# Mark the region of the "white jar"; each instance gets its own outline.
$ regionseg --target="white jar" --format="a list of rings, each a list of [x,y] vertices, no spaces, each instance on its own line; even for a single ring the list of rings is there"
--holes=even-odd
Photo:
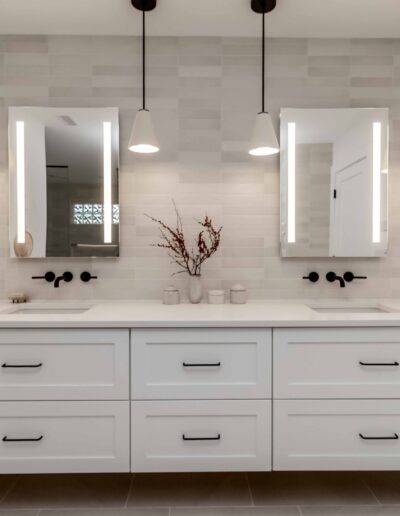
[[[244,304],[246,303],[247,295],[247,291],[245,287],[240,284],[236,284],[231,287],[230,292],[230,300],[232,304]]]
[[[225,300],[225,294],[224,290],[209,290],[208,293],[208,303],[211,304],[224,304]]]
[[[168,305],[175,305],[180,303],[180,295],[179,291],[176,287],[172,286],[169,286],[164,289],[163,294],[163,304]]]

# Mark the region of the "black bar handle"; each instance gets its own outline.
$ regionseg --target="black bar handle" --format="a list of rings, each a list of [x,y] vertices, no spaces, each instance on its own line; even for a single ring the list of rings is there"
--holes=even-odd
[[[188,363],[184,362],[182,363],[183,367],[219,367],[221,366],[221,362],[213,363]]]
[[[184,433],[181,438],[185,441],[217,441],[221,440],[221,434],[216,435],[218,436],[212,437],[186,437]]]
[[[308,276],[303,276],[302,279],[308,280],[313,283],[314,283],[318,282],[319,278],[319,274],[316,272],[310,272]]]
[[[31,364],[24,365],[20,365],[3,363],[2,366],[2,368],[38,368],[42,366],[44,364],[42,363],[35,364],[29,365]]]
[[[54,272],[50,271],[48,272],[46,272],[45,275],[41,276],[32,276],[32,279],[44,279],[48,282],[50,283],[54,281],[56,278],[56,276]]]
[[[365,436],[361,433],[359,433],[359,437],[364,440],[397,440],[399,439],[399,435],[396,433],[395,432],[393,436]]]
[[[43,435],[39,436],[41,437],[35,438],[9,438],[6,436],[3,437],[2,441],[5,442],[38,442],[42,440],[43,439]]]
[[[400,365],[399,362],[396,361],[388,363],[368,363],[361,361],[358,363],[362,366],[387,366],[396,367]]]

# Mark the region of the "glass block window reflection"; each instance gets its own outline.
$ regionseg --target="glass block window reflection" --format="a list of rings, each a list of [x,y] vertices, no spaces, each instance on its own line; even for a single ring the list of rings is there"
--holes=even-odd
[[[88,204],[74,204],[73,209],[73,223],[80,225],[94,225],[103,224],[104,220],[103,211],[103,204]],[[120,224],[119,208],[119,204],[114,204],[112,208],[112,220],[113,224]]]

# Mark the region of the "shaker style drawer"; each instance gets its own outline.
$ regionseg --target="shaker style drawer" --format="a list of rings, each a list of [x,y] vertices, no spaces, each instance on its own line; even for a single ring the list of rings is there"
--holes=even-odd
[[[30,400],[129,399],[129,330],[109,330],[0,330],[0,400]]]
[[[133,399],[176,399],[267,398],[271,397],[271,330],[245,329],[195,329],[191,330],[181,329],[165,329],[145,330],[132,330],[131,336],[132,342],[132,391]]]
[[[161,401],[157,402],[139,401],[131,402],[132,446],[131,468],[133,472],[223,471],[232,471],[271,470],[271,401],[225,401]]]
[[[60,402],[53,401],[49,402],[0,402],[0,473],[40,473],[101,472],[128,472],[130,468],[129,451],[129,401]]]
[[[400,470],[400,401],[390,400],[281,400],[274,402],[274,439],[273,462],[275,470]]]
[[[282,329],[274,330],[274,397],[278,399],[335,398],[400,398],[400,328],[329,328],[327,329]]]

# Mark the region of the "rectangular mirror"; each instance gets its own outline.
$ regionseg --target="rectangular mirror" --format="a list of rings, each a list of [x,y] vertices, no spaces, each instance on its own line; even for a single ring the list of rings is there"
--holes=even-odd
[[[281,257],[378,257],[386,255],[388,240],[388,109],[384,108],[343,109],[281,109]]]
[[[119,194],[118,190],[119,158],[119,129],[117,108],[59,108],[37,107],[10,107],[9,112],[10,229],[10,257],[36,258],[51,257],[119,257]]]

